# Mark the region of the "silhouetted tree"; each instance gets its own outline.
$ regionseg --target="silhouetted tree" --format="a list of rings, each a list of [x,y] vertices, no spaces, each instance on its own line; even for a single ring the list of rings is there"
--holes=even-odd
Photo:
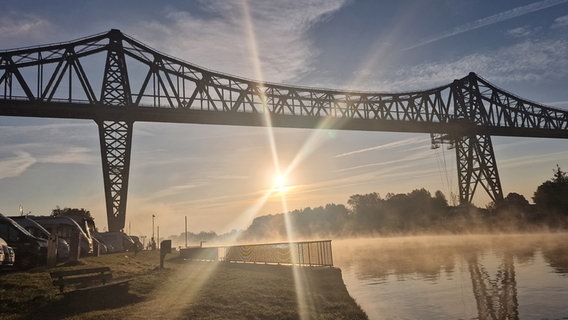
[[[504,202],[507,206],[516,208],[520,209],[524,209],[530,205],[528,201],[524,196],[514,192],[510,192],[504,199]]]
[[[434,196],[423,188],[404,194],[388,193],[383,200],[377,193],[351,195],[347,202],[349,209],[342,205],[329,204],[323,207],[298,209],[285,213],[257,217],[244,233],[247,239],[286,239],[288,227],[293,231],[296,238],[305,238],[329,236],[355,236],[373,233],[386,234],[424,232],[450,232],[454,233],[473,232],[530,230],[531,224],[544,222],[534,213],[534,208],[521,194],[509,193],[502,203],[494,206],[494,212],[472,206],[449,206],[445,195],[440,191],[436,191]],[[568,176],[558,168],[553,179],[543,184],[546,187],[555,186],[557,191],[560,187],[568,184]],[[568,227],[562,224],[565,219],[554,218],[544,221],[559,228]],[[559,191],[563,200],[568,197],[565,191]],[[539,192],[549,190],[543,187]]]
[[[443,208],[444,209],[448,207],[448,202],[444,194],[439,190],[435,191],[434,206],[441,209]]]
[[[378,193],[374,192],[374,193],[365,194],[363,195],[357,194],[350,196],[347,203],[351,208],[351,213],[354,217],[356,221],[356,225],[358,229],[367,231],[380,228],[385,223],[384,219],[385,219],[383,207],[383,202]]]
[[[87,219],[93,219],[91,215],[90,211],[87,210],[83,208],[80,209],[76,208],[66,208],[62,209],[57,206],[56,208],[52,210],[52,216],[60,216],[77,217],[81,217]]]
[[[557,168],[554,172],[554,177],[550,180],[546,181],[539,186],[533,196],[533,200],[539,211],[549,214],[557,214],[568,215],[568,176],[566,172],[562,171],[558,165]]]

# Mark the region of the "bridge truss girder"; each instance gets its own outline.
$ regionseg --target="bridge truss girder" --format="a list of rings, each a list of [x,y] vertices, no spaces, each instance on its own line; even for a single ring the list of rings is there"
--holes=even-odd
[[[0,52],[0,116],[16,116],[94,119],[99,127],[109,230],[124,229],[133,123],[139,121],[266,126],[266,118],[271,118],[271,125],[283,127],[319,128],[324,124],[330,129],[427,133],[443,136],[442,143],[450,142],[456,146],[461,204],[470,203],[479,184],[496,201],[503,197],[490,136],[510,136],[568,138],[568,112],[524,100],[494,86],[473,73],[450,84],[423,91],[392,93],[380,93],[296,87],[248,80],[207,70],[161,53],[115,29],[105,33],[65,43]],[[97,56],[105,55],[104,72],[97,72]],[[134,69],[135,79],[129,79],[129,71]],[[100,100],[95,93],[100,91]]]

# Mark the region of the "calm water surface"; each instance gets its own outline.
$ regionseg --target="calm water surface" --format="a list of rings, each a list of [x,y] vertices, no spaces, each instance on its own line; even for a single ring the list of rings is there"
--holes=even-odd
[[[533,234],[527,235],[473,236],[441,236],[342,240],[333,242],[334,264],[342,269],[344,281],[350,293],[372,319],[568,319],[568,234]]]

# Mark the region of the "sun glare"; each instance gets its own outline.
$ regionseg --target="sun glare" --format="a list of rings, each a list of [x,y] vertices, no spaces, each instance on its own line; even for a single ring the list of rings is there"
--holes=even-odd
[[[282,175],[278,175],[274,180],[274,189],[279,192],[283,192],[287,191],[289,187],[286,184],[286,178]]]

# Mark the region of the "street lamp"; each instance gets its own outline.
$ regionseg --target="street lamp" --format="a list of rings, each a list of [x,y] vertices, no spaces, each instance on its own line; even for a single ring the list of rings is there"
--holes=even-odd
[[[154,226],[155,214],[152,214],[152,239],[151,239],[154,244],[155,242]],[[151,249],[154,250],[155,248],[155,244],[154,247]]]

